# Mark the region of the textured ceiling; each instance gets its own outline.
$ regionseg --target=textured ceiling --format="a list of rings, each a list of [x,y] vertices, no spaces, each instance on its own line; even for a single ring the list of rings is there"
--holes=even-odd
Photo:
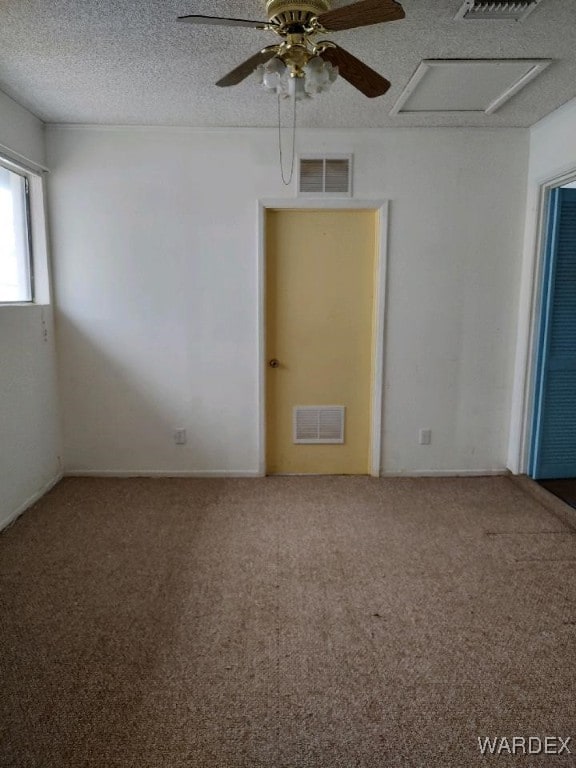
[[[47,122],[208,126],[272,126],[277,120],[276,97],[261,91],[252,79],[229,89],[216,88],[214,82],[262,47],[276,41],[274,34],[245,28],[199,27],[174,22],[177,16],[191,13],[265,19],[263,0],[37,0],[2,0],[0,7],[0,88]],[[576,2],[572,0],[546,0],[522,23],[506,21],[454,21],[462,0],[401,0],[407,15],[403,21],[332,34],[332,38],[392,81],[392,87],[386,96],[370,101],[339,78],[332,91],[300,105],[299,124],[311,127],[363,127],[436,125],[529,126],[576,95]],[[553,64],[494,115],[389,115],[390,110],[422,58],[552,58]],[[332,7],[347,5],[349,0],[334,0]]]

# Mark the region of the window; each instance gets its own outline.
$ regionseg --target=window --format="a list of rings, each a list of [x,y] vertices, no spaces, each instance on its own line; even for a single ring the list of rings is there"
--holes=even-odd
[[[29,201],[29,184],[26,176],[0,165],[0,303],[29,302],[33,301],[33,282],[31,252],[31,233]]]

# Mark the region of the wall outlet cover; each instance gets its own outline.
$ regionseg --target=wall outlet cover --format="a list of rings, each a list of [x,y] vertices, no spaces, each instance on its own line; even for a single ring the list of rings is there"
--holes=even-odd
[[[419,433],[419,445],[430,445],[432,440],[432,434],[431,430],[427,429],[422,429]]]
[[[187,441],[186,429],[176,429],[174,432],[174,440],[177,445],[185,445]]]

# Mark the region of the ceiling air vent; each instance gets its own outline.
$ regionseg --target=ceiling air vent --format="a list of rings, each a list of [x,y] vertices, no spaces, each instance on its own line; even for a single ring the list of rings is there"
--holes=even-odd
[[[329,196],[352,197],[352,155],[331,155],[329,156],[301,156],[299,160],[299,181],[298,185],[299,195],[321,196],[325,195]]]
[[[293,443],[298,444],[344,444],[345,406],[296,406],[293,410]]]
[[[543,0],[518,0],[514,1],[502,0],[465,0],[461,8],[455,18],[460,19],[472,20],[476,19],[481,20],[493,19],[523,21]]]

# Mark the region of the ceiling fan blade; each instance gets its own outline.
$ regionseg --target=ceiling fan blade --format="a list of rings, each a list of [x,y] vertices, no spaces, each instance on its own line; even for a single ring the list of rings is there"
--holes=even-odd
[[[176,21],[199,25],[216,25],[223,26],[248,27],[260,29],[264,29],[269,26],[268,22],[254,21],[241,19],[195,15],[188,15],[186,16],[178,17]]]
[[[385,94],[392,84],[385,78],[362,62],[347,51],[340,47],[336,46],[327,48],[320,54],[322,59],[330,62],[333,66],[337,66],[339,70],[339,74],[351,84],[369,98],[374,98]]]
[[[353,4],[329,11],[317,17],[319,22],[327,31],[338,31],[398,20],[405,18],[405,13],[401,4],[395,0],[362,0]]]
[[[266,63],[278,53],[278,46],[272,46],[259,52],[244,62],[216,83],[218,87],[227,87],[239,84],[243,80],[254,72],[258,65]]]

